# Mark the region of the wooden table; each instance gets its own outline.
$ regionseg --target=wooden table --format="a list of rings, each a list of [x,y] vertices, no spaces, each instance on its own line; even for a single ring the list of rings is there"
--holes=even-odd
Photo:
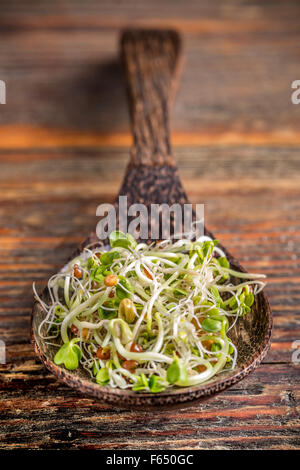
[[[157,1],[107,2],[96,0],[66,2],[50,0],[1,2],[0,19],[1,38],[0,77],[7,84],[7,105],[0,105],[0,290],[0,338],[6,342],[7,364],[0,367],[0,448],[163,449],[299,449],[299,365],[292,362],[293,342],[300,339],[299,317],[300,245],[300,107],[291,103],[291,81],[299,79],[300,5],[298,1]],[[274,315],[273,345],[263,364],[244,381],[202,404],[196,403],[186,410],[149,412],[113,408],[61,385],[35,358],[29,340],[29,321],[32,302],[32,280],[41,287],[97,222],[95,211],[99,203],[112,201],[120,185],[131,141],[126,100],[118,59],[118,37],[120,29],[127,26],[176,27],[183,33],[185,66],[173,113],[172,140],[181,176],[191,201],[205,204],[207,225],[231,250],[247,269],[268,274],[267,290]]]

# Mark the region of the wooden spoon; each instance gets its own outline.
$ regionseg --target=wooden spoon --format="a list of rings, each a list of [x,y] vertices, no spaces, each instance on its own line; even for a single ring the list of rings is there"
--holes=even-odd
[[[169,109],[178,68],[178,60],[180,56],[180,39],[175,31],[143,31],[135,30],[123,32],[121,41],[122,59],[124,63],[126,75],[134,144],[129,163],[119,195],[127,195],[128,204],[143,203],[148,206],[152,203],[161,204],[188,203],[188,199],[180,181],[174,159],[172,155],[169,138]],[[250,314],[240,318],[230,333],[231,338],[238,350],[238,360],[235,370],[218,375],[205,384],[184,388],[176,388],[157,394],[132,392],[131,390],[122,390],[99,386],[88,377],[86,371],[80,368],[74,371],[69,371],[54,364],[53,357],[57,349],[46,344],[38,335],[38,327],[44,317],[44,313],[39,303],[35,302],[32,314],[32,339],[36,353],[50,371],[65,383],[85,393],[119,406],[138,405],[148,406],[155,405],[176,405],[219,392],[239,381],[258,366],[269,350],[272,324],[272,316],[268,301],[263,291],[256,295]],[[221,247],[226,253],[233,269],[246,272],[222,245]],[[85,246],[98,240],[94,232],[78,248],[74,256],[80,253]],[[118,199],[114,204],[118,209]],[[213,238],[212,234],[206,230],[207,234]],[[48,297],[45,290],[43,296]]]

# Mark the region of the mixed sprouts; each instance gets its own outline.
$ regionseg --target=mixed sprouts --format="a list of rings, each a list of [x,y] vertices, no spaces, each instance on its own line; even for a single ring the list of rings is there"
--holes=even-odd
[[[39,335],[47,342],[59,347],[53,362],[70,370],[83,367],[99,385],[132,390],[136,392],[145,391],[156,393],[175,386],[184,387],[203,383],[222,371],[235,368],[237,358],[237,348],[227,335],[240,316],[250,313],[255,296],[265,285],[259,280],[263,275],[245,273],[233,270],[217,241],[204,236],[194,242],[185,238],[175,242],[168,240],[150,245],[136,242],[131,235],[116,231],[111,234],[109,252],[99,248],[86,247],[81,255],[71,261],[62,272],[51,277],[48,283],[50,303],[45,303],[38,295],[34,287],[35,296],[45,312],[45,316],[39,327]]]

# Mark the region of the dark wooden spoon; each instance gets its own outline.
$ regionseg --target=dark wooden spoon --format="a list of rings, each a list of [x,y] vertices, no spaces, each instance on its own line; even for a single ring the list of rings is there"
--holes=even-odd
[[[122,57],[125,68],[129,98],[134,144],[120,194],[128,196],[128,204],[140,202],[148,206],[152,203],[185,204],[188,200],[179,178],[176,166],[171,151],[169,136],[169,109],[180,56],[180,39],[175,31],[136,31],[123,32],[121,43]],[[251,313],[240,319],[230,333],[231,338],[238,349],[238,361],[235,370],[218,375],[208,382],[197,386],[167,390],[159,394],[139,393],[99,386],[91,380],[83,369],[69,371],[54,364],[53,359],[56,349],[46,344],[38,334],[38,327],[45,314],[39,304],[35,302],[32,315],[32,339],[36,353],[50,371],[65,383],[85,393],[119,406],[138,405],[148,406],[153,405],[169,405],[180,404],[219,392],[239,381],[260,364],[269,349],[272,324],[272,317],[268,301],[265,294],[261,292],[255,298]],[[98,240],[94,232],[82,243],[74,255],[79,254],[85,246]],[[245,271],[223,246],[232,267],[237,270]],[[214,238],[212,234],[206,230],[207,234]],[[118,208],[118,199],[114,204]],[[42,294],[47,298],[47,291]]]

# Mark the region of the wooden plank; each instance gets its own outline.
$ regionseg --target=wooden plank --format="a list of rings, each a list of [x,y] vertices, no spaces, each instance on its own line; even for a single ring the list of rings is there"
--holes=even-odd
[[[281,8],[277,8],[277,18],[258,7],[258,18],[249,19],[243,16],[227,20],[223,17],[211,24],[209,32],[205,32],[205,21],[201,31],[185,34],[185,67],[173,115],[174,145],[204,145],[214,142],[239,144],[244,143],[263,144],[270,143],[282,145],[286,143],[299,144],[299,108],[291,103],[291,83],[297,76],[299,32],[296,15],[281,2]],[[8,105],[1,109],[0,126],[2,148],[37,146],[128,145],[130,141],[127,107],[122,76],[118,61],[118,44],[119,25],[101,30],[67,30],[49,31],[31,29],[2,32],[2,47],[1,76],[8,84]],[[105,17],[100,8],[92,15],[105,25]],[[30,14],[13,17],[23,21],[30,21]],[[75,18],[69,11],[63,18]],[[224,32],[220,23],[227,25]],[[280,73],[276,73],[280,62]],[[37,18],[36,23],[43,25]],[[22,75],[22,87],[19,79]]]
[[[132,135],[128,132],[104,132],[100,129],[95,131],[85,131],[65,129],[45,128],[35,126],[13,125],[0,125],[0,150],[29,149],[33,148],[44,149],[50,149],[59,147],[80,148],[108,147],[117,148],[131,145],[132,141]],[[275,145],[279,147],[300,145],[300,134],[297,122],[285,129],[280,128],[270,131],[243,130],[232,129],[231,123],[228,125],[216,126],[214,130],[209,129],[205,127],[200,127],[191,132],[183,131],[175,131],[171,133],[171,139],[173,147],[185,147],[189,146],[200,147],[220,145],[249,145],[260,146]],[[186,120],[177,124],[181,126],[186,125]]]
[[[201,21],[206,20],[208,24],[207,30],[211,22],[213,26],[219,22],[221,25],[227,22],[235,23],[235,28],[245,32],[241,24],[239,28],[239,21],[248,22],[254,27],[264,29],[263,20],[270,19],[276,19],[282,23],[296,21],[295,13],[299,7],[297,0],[286,0],[283,5],[282,1],[270,1],[262,3],[258,0],[253,0],[250,5],[246,0],[230,1],[225,5],[216,0],[212,0],[208,3],[195,0],[189,0],[188,8],[183,0],[166,0],[162,3],[158,0],[152,0],[151,3],[134,0],[127,2],[122,2],[121,7],[119,1],[115,0],[108,2],[101,0],[85,0],[84,5],[78,0],[73,0],[71,9],[67,1],[51,0],[44,1],[42,5],[38,2],[25,2],[18,0],[12,0],[9,2],[1,5],[2,18],[3,23],[11,27],[25,23],[28,27],[44,28],[50,26],[58,28],[65,27],[74,27],[111,26],[119,27],[130,24],[143,24],[143,21],[168,24],[186,25],[189,31]]]
[[[5,447],[21,448],[25,447],[34,448],[89,448],[169,449],[242,448],[258,449],[277,448],[296,448],[299,443],[299,410],[297,404],[299,397],[299,388],[295,382],[292,369],[286,365],[264,365],[241,383],[202,404],[195,404],[190,408],[180,410],[147,412],[130,410],[119,410],[89,398],[83,397],[61,385],[44,371],[42,366],[34,366],[30,360],[21,367],[16,367],[7,374],[1,374],[4,379],[6,391],[0,391],[0,435]],[[33,398],[32,393],[33,387],[35,391]]]

